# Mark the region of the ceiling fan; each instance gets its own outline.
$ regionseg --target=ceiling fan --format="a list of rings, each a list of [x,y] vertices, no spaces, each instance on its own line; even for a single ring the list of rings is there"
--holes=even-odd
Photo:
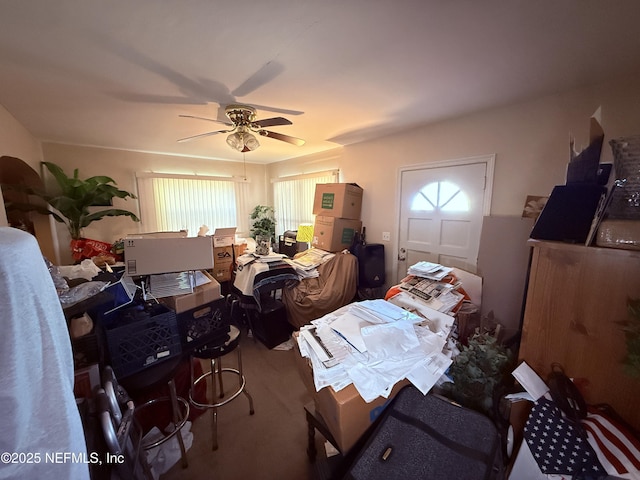
[[[298,146],[302,146],[305,142],[304,140],[264,129],[266,127],[287,125],[291,125],[292,122],[282,117],[276,117],[260,120],[256,120],[256,109],[248,105],[238,104],[231,104],[225,107],[225,115],[230,121],[230,123],[208,118],[190,115],[179,115],[179,117],[200,119],[222,124],[232,128],[231,129],[214,131],[179,139],[178,142],[183,142],[223,133],[231,133],[227,138],[227,144],[236,150],[243,152],[253,151],[258,148],[260,144],[253,133],[263,136],[286,142]]]

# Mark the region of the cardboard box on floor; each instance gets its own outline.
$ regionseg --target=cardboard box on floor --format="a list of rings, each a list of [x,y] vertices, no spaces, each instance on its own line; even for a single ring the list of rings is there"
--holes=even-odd
[[[314,400],[316,411],[323,419],[338,445],[337,446],[344,455],[349,450],[365,432],[370,425],[380,414],[401,388],[409,384],[408,380],[403,380],[395,385],[388,398],[379,397],[371,402],[366,403],[352,384],[337,392],[330,387],[325,387],[316,393],[313,377],[313,372],[309,360],[301,355],[297,345],[297,331],[294,335],[295,343],[295,357],[303,382],[311,394]]]
[[[317,184],[314,197],[313,214],[317,215],[351,219],[360,219],[363,194],[363,189],[354,183],[329,183],[325,184]]]
[[[200,272],[211,281],[207,283],[195,287],[192,293],[167,297],[158,300],[176,313],[181,313],[186,311],[211,302],[220,298],[221,294],[221,290],[219,282],[210,274],[205,271]]]
[[[316,216],[314,226],[312,246],[330,252],[338,252],[350,248],[353,242],[355,234],[360,232],[362,228],[362,222],[359,220],[331,217],[323,216]]]

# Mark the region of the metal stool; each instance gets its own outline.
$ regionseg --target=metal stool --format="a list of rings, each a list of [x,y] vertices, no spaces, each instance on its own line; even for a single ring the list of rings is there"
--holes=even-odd
[[[156,441],[143,443],[141,448],[148,450],[163,444],[176,435],[180,449],[182,467],[186,468],[188,463],[184,441],[180,432],[188,420],[190,412],[190,406],[187,400],[177,395],[175,386],[174,377],[184,360],[180,355],[144,369],[126,378],[120,382],[130,394],[146,391],[160,385],[168,385],[169,391],[169,396],[153,398],[135,407],[134,415],[140,415],[141,411],[152,406],[162,402],[170,402],[173,430]]]
[[[191,354],[193,358],[209,360],[210,364],[210,371],[205,372],[196,379],[194,377],[193,362],[191,362],[191,387],[189,395],[191,404],[197,408],[212,409],[212,449],[216,451],[218,447],[217,436],[217,409],[238,397],[241,393],[245,394],[249,401],[250,415],[254,415],[253,399],[246,389],[246,382],[242,368],[241,350],[239,345],[240,337],[240,331],[236,326],[230,325],[228,337],[218,344],[210,343],[193,350]],[[206,381],[207,376],[211,376],[211,403],[203,403],[194,398],[195,387],[202,381]],[[222,375],[223,371],[238,375],[238,387],[225,398]],[[227,367],[223,368],[221,361],[222,357],[235,350],[237,354],[237,369]],[[216,383],[218,383],[220,391],[219,398],[224,400],[216,402],[218,396]]]

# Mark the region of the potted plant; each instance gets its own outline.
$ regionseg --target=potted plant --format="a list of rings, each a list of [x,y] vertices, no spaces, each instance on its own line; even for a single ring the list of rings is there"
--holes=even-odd
[[[130,198],[136,199],[134,194],[118,189],[114,180],[106,176],[95,176],[83,180],[79,178],[78,169],[74,170],[73,177],[68,177],[60,167],[50,162],[42,162],[55,179],[59,188],[59,192],[51,193],[25,186],[9,185],[2,186],[19,190],[44,200],[47,205],[42,205],[27,203],[8,202],[6,206],[8,210],[13,209],[51,215],[57,221],[66,225],[70,235],[72,251],[76,252],[79,242],[83,239],[82,235],[83,229],[92,223],[108,216],[128,216],[135,221],[139,221],[138,217],[130,211],[116,208],[108,208],[96,211],[90,211],[90,207],[111,206],[114,197],[125,199]]]
[[[512,366],[512,360],[510,351],[500,344],[496,338],[489,333],[476,333],[469,338],[467,346],[462,346],[460,353],[455,356],[447,374],[454,381],[443,384],[444,394],[453,400],[467,407],[486,413],[491,415],[495,391],[505,380]]]
[[[274,208],[269,206],[257,205],[253,210],[250,216],[252,223],[252,227],[250,231],[251,237],[256,240],[256,253],[259,255],[268,255],[270,250],[271,243],[275,241],[275,225],[276,225]]]

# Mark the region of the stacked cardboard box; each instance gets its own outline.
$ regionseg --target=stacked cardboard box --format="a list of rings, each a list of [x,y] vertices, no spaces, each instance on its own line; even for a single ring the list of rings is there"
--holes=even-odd
[[[312,246],[326,251],[335,252],[347,249],[352,245],[355,234],[359,234],[363,225],[360,219],[363,193],[363,189],[354,183],[331,183],[327,184],[316,184],[313,212],[316,216],[314,226],[314,233]]]
[[[225,282],[231,280],[234,267],[234,259],[243,254],[247,244],[235,244],[235,237],[236,227],[230,228],[224,228],[216,229],[213,236],[213,247],[214,265],[212,271],[213,277],[219,282]]]

